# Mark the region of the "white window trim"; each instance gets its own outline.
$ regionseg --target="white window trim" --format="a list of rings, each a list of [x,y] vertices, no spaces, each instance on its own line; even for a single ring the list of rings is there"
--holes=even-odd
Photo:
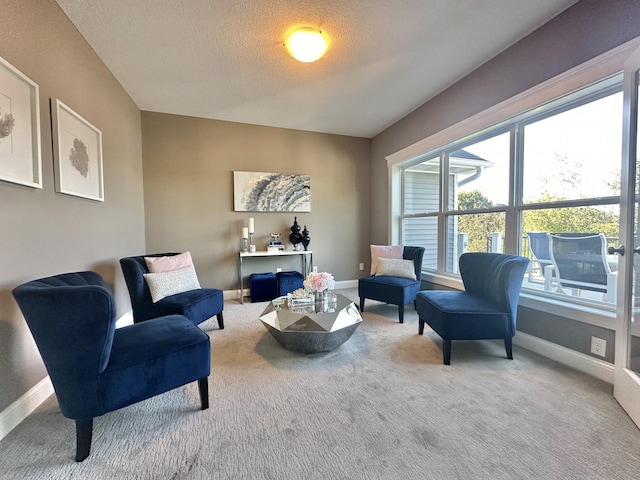
[[[404,164],[418,157],[448,144],[497,124],[528,110],[622,71],[626,60],[636,48],[640,47],[640,36],[634,39],[515,96],[385,157],[388,169],[389,207],[388,231],[390,243],[399,243],[401,234],[399,218],[401,214],[402,192],[401,171]],[[566,303],[523,293],[520,300],[520,305],[590,324],[610,328],[612,319],[616,318],[615,311],[607,309]],[[458,289],[462,289],[462,281],[458,278],[424,271],[423,280]]]
[[[399,241],[400,235],[398,218],[400,214],[401,198],[401,180],[400,175],[402,164],[436,149],[499,123],[536,106],[547,102],[614,74],[622,71],[625,60],[640,44],[640,36],[632,40],[570,70],[468,118],[437,133],[419,141],[385,157],[388,169],[389,205],[389,239],[391,243]]]

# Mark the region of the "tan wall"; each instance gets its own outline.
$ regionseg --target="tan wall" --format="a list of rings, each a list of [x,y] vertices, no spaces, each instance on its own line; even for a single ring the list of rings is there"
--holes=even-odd
[[[323,134],[147,112],[142,112],[142,119],[147,253],[191,250],[201,284],[228,290],[237,288],[238,253],[242,228],[251,216],[255,218],[256,245],[264,251],[271,232],[280,232],[285,240],[296,215],[300,224],[308,227],[315,264],[321,270],[331,272],[337,280],[352,280],[361,276],[357,264],[369,261],[369,174],[370,140],[351,137]],[[311,175],[311,213],[233,212],[233,171],[249,171],[306,174]],[[248,271],[268,271],[279,266],[284,270],[300,268],[300,261],[254,262],[246,264]]]
[[[375,137],[372,142],[372,190],[380,194],[372,196],[371,237],[372,243],[382,243],[387,241],[389,235],[388,222],[388,175],[385,157],[533,87],[640,35],[640,1],[600,1],[582,0],[561,14],[491,60]]]
[[[20,283],[33,279],[64,272],[84,270],[97,270],[114,289],[119,315],[129,310],[128,296],[117,260],[144,247],[144,224],[140,114],[138,109],[53,0],[3,0],[0,10],[0,55],[40,86],[40,106],[43,189],[35,189],[0,181],[0,412],[26,392],[46,375],[41,359],[25,323],[11,294],[11,290]],[[50,108],[50,98],[62,100],[103,132],[105,203],[54,193],[54,186]]]

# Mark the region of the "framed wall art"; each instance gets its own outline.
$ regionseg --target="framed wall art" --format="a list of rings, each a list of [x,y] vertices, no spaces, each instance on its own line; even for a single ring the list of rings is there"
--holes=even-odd
[[[311,212],[311,183],[309,175],[256,172],[250,172],[234,171],[234,211],[268,212]]]
[[[42,189],[42,174],[40,140],[39,86],[32,81],[13,66],[0,57],[0,180]]]
[[[52,129],[54,145],[55,180],[56,191],[62,193],[104,202],[103,162],[102,153],[102,134],[98,129],[58,99],[52,101]]]

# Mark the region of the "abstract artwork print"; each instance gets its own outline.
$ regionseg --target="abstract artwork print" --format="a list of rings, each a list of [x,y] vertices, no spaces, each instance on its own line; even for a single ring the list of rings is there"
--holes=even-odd
[[[234,211],[274,212],[311,212],[311,183],[309,175],[290,174],[259,172],[248,172],[234,171]]]

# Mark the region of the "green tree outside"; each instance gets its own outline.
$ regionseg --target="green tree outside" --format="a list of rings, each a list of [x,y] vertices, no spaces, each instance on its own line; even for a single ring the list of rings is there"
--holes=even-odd
[[[617,209],[609,207],[573,207],[523,211],[522,233],[537,231],[556,233],[571,232],[604,233],[606,237],[615,238],[619,236],[619,214]],[[468,251],[486,251],[488,238],[495,232],[505,233],[505,217],[503,213],[458,215],[458,232],[468,234],[469,241]],[[570,163],[566,157],[556,154],[559,164],[563,165],[555,175],[564,187],[566,192],[570,192],[571,198],[587,198],[589,192],[583,192],[579,162]],[[458,197],[458,209],[463,210],[494,207],[493,202],[479,190],[459,192]],[[540,196],[532,201],[537,203],[567,200],[568,198],[549,191],[549,183],[548,179],[541,187]]]

